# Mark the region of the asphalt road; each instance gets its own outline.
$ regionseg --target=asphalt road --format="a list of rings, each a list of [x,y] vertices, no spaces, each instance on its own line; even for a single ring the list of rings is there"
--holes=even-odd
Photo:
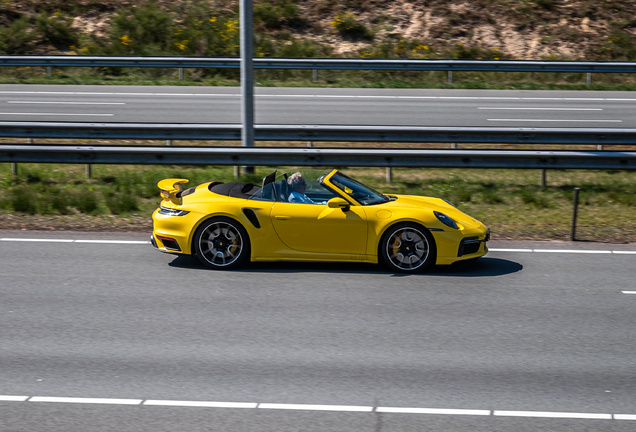
[[[636,417],[635,323],[636,301],[634,275],[636,245],[491,243],[495,250],[473,265],[434,268],[428,274],[400,276],[371,265],[257,263],[239,271],[211,272],[190,259],[159,253],[146,243],[146,236],[64,233],[4,232],[0,234],[0,431],[299,431],[537,431],[633,431]],[[81,240],[85,242],[10,241],[14,239]],[[226,408],[208,402],[241,403]],[[211,407],[180,406],[204,401]],[[40,398],[108,398],[101,400]],[[112,239],[134,243],[103,243]]]
[[[589,127],[610,128],[619,127],[636,128],[636,118],[633,114],[636,104],[636,96],[630,92],[475,90],[394,89],[263,88],[257,88],[255,100],[255,122],[262,124],[394,125],[445,126]],[[240,123],[240,89],[231,87],[78,86],[24,85],[0,85],[0,121],[117,122],[198,123]]]

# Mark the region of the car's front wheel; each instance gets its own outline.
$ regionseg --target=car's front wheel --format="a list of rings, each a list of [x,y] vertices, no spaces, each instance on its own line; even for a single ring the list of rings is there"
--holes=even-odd
[[[218,269],[228,269],[237,267],[249,257],[250,251],[250,246],[248,234],[241,224],[232,219],[223,217],[217,217],[209,220],[203,223],[197,230],[194,237],[194,251],[201,262],[209,268]]]
[[[407,273],[420,272],[436,261],[436,246],[433,237],[427,229],[419,225],[411,223],[401,223],[390,227],[384,235],[380,244],[381,254],[387,266],[395,271]]]

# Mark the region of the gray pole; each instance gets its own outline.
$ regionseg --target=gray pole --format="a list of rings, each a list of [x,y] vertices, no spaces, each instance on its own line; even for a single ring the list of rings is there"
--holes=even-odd
[[[254,80],[253,69],[253,26],[252,11],[253,9],[252,0],[240,0],[240,46],[241,66],[240,73],[241,77],[242,100],[241,104],[242,114],[242,146],[247,147],[254,147],[254,91],[253,84]],[[245,166],[242,171],[246,174],[254,172],[254,167],[249,167]]]
[[[572,223],[571,228],[570,239],[571,241],[575,241],[577,217],[578,213],[578,205],[580,188],[576,187],[574,189],[573,206]]]

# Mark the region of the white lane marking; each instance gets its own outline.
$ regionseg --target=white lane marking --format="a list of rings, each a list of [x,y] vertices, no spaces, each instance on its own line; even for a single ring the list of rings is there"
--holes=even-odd
[[[614,414],[614,419],[619,420],[636,420],[636,415],[624,414]]]
[[[163,400],[145,400],[142,405],[157,406],[168,406],[191,407],[220,408],[233,408],[252,409],[257,407],[258,403],[246,403],[224,402],[189,401]]]
[[[141,399],[125,399],[103,398],[84,398],[62,397],[31,397],[28,402],[42,402],[65,403],[73,403],[96,404],[110,404],[133,405],[139,405],[144,401]]]
[[[119,240],[75,240],[73,242],[78,243],[82,243],[105,244],[148,244],[151,242],[147,241],[141,241]]]
[[[489,248],[489,251],[496,252],[533,252],[533,250],[531,249],[519,249],[499,248]]]
[[[50,242],[69,243],[74,242],[74,240],[62,239],[32,239],[12,238],[0,238],[0,241],[7,241],[28,242]]]
[[[563,98],[563,100],[572,100],[576,101],[580,100],[587,101],[601,101],[606,100],[603,98]]]
[[[476,109],[483,110],[527,110],[550,111],[602,111],[602,108],[567,108],[557,107],[553,108],[547,107],[479,107]]]
[[[16,396],[4,395],[0,395],[0,401],[14,401],[21,402],[25,401],[30,397],[28,396]]]
[[[623,294],[636,294],[636,291],[622,291]]]
[[[124,105],[127,103],[119,102],[72,102],[66,101],[62,102],[46,101],[7,101],[7,103],[14,104],[56,104],[79,105]]]
[[[555,249],[556,250],[548,249],[534,249],[534,252],[545,253],[568,253],[591,254],[611,254],[612,252],[608,250],[567,250],[563,249],[559,250]]]
[[[258,404],[258,409],[268,409],[291,410],[300,410],[323,411],[359,412],[373,412],[373,406],[355,406],[333,405],[322,405],[300,404],[285,404],[263,403]]]
[[[486,416],[491,415],[491,410],[479,410],[457,409],[447,409],[425,408],[411,408],[389,407],[376,407],[375,412],[389,413],[418,414],[431,414],[454,415],[479,415]]]
[[[0,115],[11,115],[34,116],[103,116],[101,117],[110,116],[114,116],[114,114],[102,114],[84,113],[80,114],[74,113],[12,113],[0,112]]]
[[[497,416],[527,417],[557,418],[586,419],[612,419],[612,414],[590,413],[559,412],[549,412],[527,411],[494,411],[492,415]]]
[[[257,94],[256,97],[341,97],[364,98],[399,98],[422,99],[438,99],[461,100],[539,100],[552,101],[556,100],[573,101],[636,101],[636,99],[628,98],[572,98],[550,97],[506,97],[484,96],[480,97],[462,96],[413,96],[353,95],[289,95],[267,94]],[[216,93],[212,94],[202,93],[162,93],[140,92],[79,92],[57,91],[0,91],[0,94],[36,94],[59,95],[110,95],[133,96],[189,96],[202,97],[200,96],[221,97],[229,96],[234,97],[240,97],[240,93]]]
[[[150,241],[134,240],[125,240],[93,239],[82,240],[64,239],[50,239],[44,238],[40,239],[32,238],[0,238],[0,241],[19,242],[41,242],[64,243],[108,244],[120,244],[143,245],[150,244]],[[514,248],[489,248],[489,252],[497,252],[526,253],[530,252],[545,253],[564,253],[597,254],[625,254],[636,255],[636,251],[620,251],[598,250],[575,250],[553,249],[536,249]]]
[[[574,412],[515,411],[497,410],[455,409],[433,408],[401,407],[383,407],[339,405],[289,404],[260,403],[252,402],[228,402],[173,400],[155,400],[104,398],[26,396],[0,395],[0,401],[17,402],[88,404],[129,405],[218,408],[265,409],[319,411],[358,412],[372,413],[370,412],[401,414],[422,414],[496,416],[547,418],[621,420],[636,420],[636,415],[630,414],[586,413]]]
[[[578,120],[572,119],[568,120],[564,119],[487,119],[487,121],[512,122],[584,122],[588,123],[590,122],[613,123],[621,123],[623,120],[611,120],[589,119],[585,120],[581,119],[576,119]]]
[[[113,244],[150,244],[150,241],[141,241],[119,240],[82,240],[60,239],[36,239],[14,238],[0,238],[0,241],[25,242],[43,242],[66,243],[90,243]]]

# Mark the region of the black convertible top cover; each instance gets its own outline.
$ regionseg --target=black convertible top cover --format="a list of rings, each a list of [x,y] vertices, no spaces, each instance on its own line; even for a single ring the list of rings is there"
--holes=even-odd
[[[209,190],[212,192],[221,195],[232,197],[247,199],[251,197],[251,196],[261,188],[251,183],[245,182],[240,182],[218,183],[210,183]]]

